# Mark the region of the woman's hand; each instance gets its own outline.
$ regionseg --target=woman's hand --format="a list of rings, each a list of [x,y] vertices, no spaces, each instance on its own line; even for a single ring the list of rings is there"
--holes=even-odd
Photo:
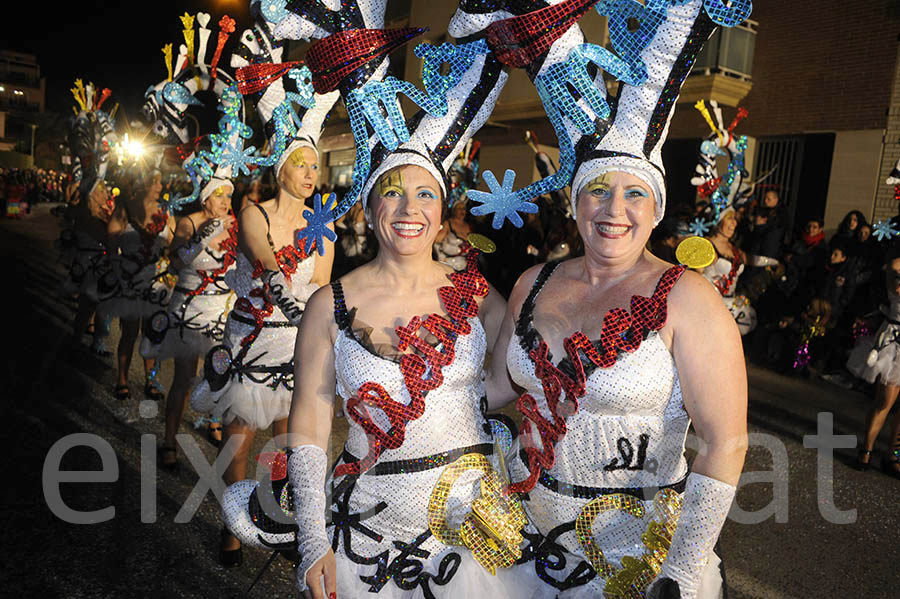
[[[305,599],[336,599],[336,562],[333,550],[329,549],[326,555],[315,563],[306,573],[305,585],[309,588],[302,593]],[[325,593],[322,592],[323,584],[323,578]]]

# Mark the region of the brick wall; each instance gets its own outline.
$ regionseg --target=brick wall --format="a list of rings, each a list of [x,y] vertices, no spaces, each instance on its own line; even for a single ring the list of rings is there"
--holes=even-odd
[[[898,205],[894,198],[893,187],[886,184],[885,181],[894,166],[900,158],[900,116],[900,57],[898,57],[893,79],[892,94],[887,119],[882,159],[876,191],[874,220],[886,219],[898,214]]]
[[[753,136],[777,135],[816,131],[883,129],[887,126],[887,110],[891,97],[900,31],[900,4],[895,0],[858,0],[851,2],[836,0],[755,0],[751,18],[759,23],[752,74],[753,89],[741,104],[750,110],[750,117],[741,127],[741,132]],[[688,105],[680,105],[671,129],[671,137],[697,137],[707,132],[701,118]],[[730,118],[734,111],[726,108],[726,117]]]

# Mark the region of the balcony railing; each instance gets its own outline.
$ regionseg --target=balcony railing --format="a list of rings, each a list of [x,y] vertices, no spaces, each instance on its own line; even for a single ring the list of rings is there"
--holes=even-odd
[[[756,30],[759,23],[748,20],[740,25],[732,28],[718,28],[704,47],[698,56],[691,75],[695,76],[700,75],[722,74],[749,82],[751,78],[755,46]]]

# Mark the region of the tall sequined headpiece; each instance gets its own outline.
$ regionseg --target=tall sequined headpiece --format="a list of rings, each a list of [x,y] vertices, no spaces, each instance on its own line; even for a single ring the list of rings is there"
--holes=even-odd
[[[439,183],[444,193],[448,193],[447,172],[474,134],[488,118],[507,77],[482,36],[465,44],[418,45],[414,53],[423,60],[423,89],[409,82],[387,75],[388,53],[424,31],[414,28],[383,30],[385,0],[345,0],[333,11],[320,1],[279,3],[264,0],[259,5],[269,28],[278,39],[316,39],[307,55],[316,91],[322,93],[340,92],[347,109],[356,145],[356,156],[351,189],[330,213],[329,218],[337,219],[359,199],[365,204],[370,190],[381,175],[391,169],[405,165],[417,165],[427,170]],[[412,117],[406,118],[401,109],[399,95],[405,96],[420,108]],[[460,9],[454,18],[465,22],[478,20]],[[307,230],[305,235],[319,235],[322,231]]]
[[[645,0],[641,3],[634,0],[561,0],[538,3],[539,9],[516,0],[498,3],[486,19],[502,16],[489,26],[503,32],[488,36],[488,41],[498,45],[495,51],[513,66],[521,66],[525,57],[538,56],[525,66],[537,89],[560,144],[560,169],[553,175],[513,192],[514,172],[508,171],[503,186],[493,186],[490,193],[471,193],[473,199],[484,204],[472,210],[478,214],[495,213],[494,226],[499,228],[505,218],[521,223],[516,211],[533,211],[532,199],[570,185],[573,208],[579,191],[591,179],[611,170],[626,171],[642,178],[654,189],[657,203],[656,223],[661,219],[665,208],[665,184],[661,150],[680,89],[705,41],[717,25],[734,26],[746,19],[751,9],[750,0]],[[553,27],[556,22],[570,23],[590,5],[608,20],[610,49],[585,42],[579,27],[574,24],[563,32]],[[603,72],[619,81],[616,96],[609,98]],[[530,54],[518,48],[535,45],[538,49]],[[523,3],[533,7],[523,10]]]
[[[75,115],[72,119],[67,141],[73,158],[73,178],[80,182],[79,191],[82,195],[89,194],[97,182],[105,180],[109,163],[109,152],[116,143],[117,137],[115,130],[114,118],[117,106],[109,113],[101,109],[112,92],[106,88],[99,92],[92,82],[84,85],[81,79],[77,79],[71,91],[77,104],[73,109]]]

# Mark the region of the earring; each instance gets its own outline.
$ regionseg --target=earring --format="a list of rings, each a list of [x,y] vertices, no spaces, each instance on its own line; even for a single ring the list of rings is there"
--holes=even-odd
[[[439,228],[439,232],[441,230],[443,230],[444,226],[442,223]]]

